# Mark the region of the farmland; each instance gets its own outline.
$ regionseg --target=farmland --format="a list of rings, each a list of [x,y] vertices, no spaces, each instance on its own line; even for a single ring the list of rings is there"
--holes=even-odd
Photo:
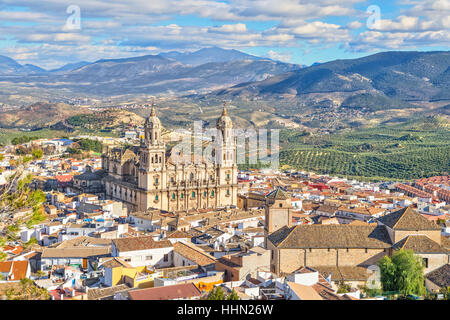
[[[298,132],[283,130],[280,135],[281,148],[280,157],[281,165],[297,169],[308,170],[326,174],[341,175],[387,179],[412,179],[450,173],[450,132],[446,118],[429,117],[393,126],[385,126],[347,131],[329,135],[306,135]]]

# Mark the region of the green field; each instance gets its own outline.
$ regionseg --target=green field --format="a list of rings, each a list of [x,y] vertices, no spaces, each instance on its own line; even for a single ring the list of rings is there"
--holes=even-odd
[[[60,138],[81,135],[87,135],[107,137],[116,137],[119,135],[114,132],[103,132],[96,130],[81,129],[74,132],[67,132],[59,130],[45,129],[36,130],[32,131],[23,131],[15,129],[6,129],[0,128],[0,145],[4,145],[11,144],[12,139],[19,137],[25,136],[29,137],[48,138],[50,139],[55,138]]]
[[[0,145],[10,144],[12,139],[19,137],[25,136],[29,137],[50,138],[66,137],[71,134],[63,131],[59,131],[48,129],[44,129],[33,131],[23,131],[15,129],[6,129],[0,128]]]
[[[280,135],[281,144],[280,163],[296,169],[308,170],[324,174],[343,175],[358,177],[369,177],[381,180],[392,179],[408,180],[423,177],[446,174],[450,171],[450,131],[446,123],[434,118],[421,120],[400,125],[361,129],[337,134],[317,136],[306,136],[301,133],[292,131],[282,131]]]

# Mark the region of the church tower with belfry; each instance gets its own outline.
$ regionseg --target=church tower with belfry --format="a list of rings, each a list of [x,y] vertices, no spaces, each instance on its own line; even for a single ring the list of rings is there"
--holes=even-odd
[[[228,115],[225,102],[224,102],[221,117],[217,120],[216,125],[219,134],[222,138],[218,140],[221,144],[217,151],[216,164],[217,175],[219,179],[219,183],[224,186],[231,186],[221,190],[221,196],[228,205],[236,205],[237,193],[237,188],[232,186],[237,185],[237,177],[238,171],[236,161],[236,138],[233,132],[232,120]]]

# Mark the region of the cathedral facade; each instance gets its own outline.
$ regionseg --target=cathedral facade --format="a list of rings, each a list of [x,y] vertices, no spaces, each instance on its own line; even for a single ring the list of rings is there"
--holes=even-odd
[[[121,201],[125,204],[129,212],[142,211],[153,208],[168,211],[236,206],[237,202],[237,181],[236,144],[232,132],[232,122],[224,106],[221,117],[217,121],[216,127],[221,135],[221,148],[212,150],[213,156],[221,161],[180,162],[174,161],[172,156],[166,152],[166,147],[161,135],[162,126],[153,106],[152,111],[145,123],[145,138],[141,140],[141,145],[128,148],[120,148],[108,149],[102,156],[102,169],[106,172],[102,179],[106,198]]]

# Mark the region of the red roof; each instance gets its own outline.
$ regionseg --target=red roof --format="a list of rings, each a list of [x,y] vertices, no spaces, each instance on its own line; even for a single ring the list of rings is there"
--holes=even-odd
[[[0,262],[0,272],[4,273],[8,273],[8,280],[20,280],[26,278],[27,273],[29,265],[29,264],[28,260],[24,260],[22,261],[10,261]]]
[[[129,293],[131,300],[163,300],[184,299],[201,296],[201,292],[192,282],[187,284],[183,284],[167,286],[152,288],[129,291]]]
[[[58,181],[59,182],[68,182],[72,181],[73,177],[72,175],[59,175],[55,177]]]

